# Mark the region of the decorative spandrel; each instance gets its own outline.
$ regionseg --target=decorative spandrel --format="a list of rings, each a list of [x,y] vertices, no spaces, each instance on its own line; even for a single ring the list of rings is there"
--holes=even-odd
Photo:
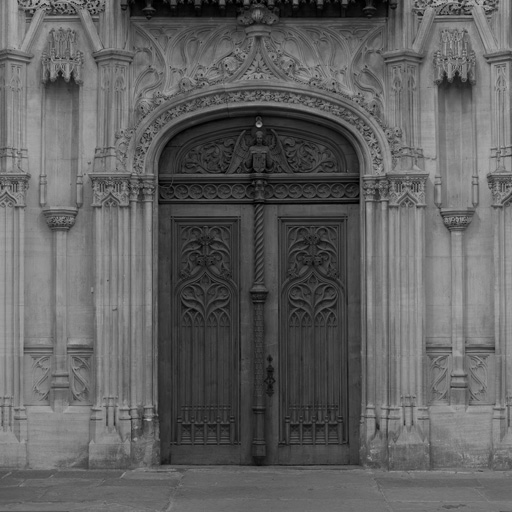
[[[347,172],[344,160],[326,145],[319,142],[289,135],[281,136],[273,128],[266,132],[257,130],[252,133],[248,130],[244,130],[236,137],[228,137],[196,145],[187,151],[177,168],[179,174],[241,174],[255,172],[264,172],[273,174],[282,173],[338,173]]]
[[[213,444],[218,445],[237,444],[239,420],[238,412],[239,365],[238,274],[236,263],[238,259],[238,225],[236,220],[230,220],[213,222],[209,219],[177,220],[173,222],[174,243],[177,253],[174,258],[172,307],[175,320],[177,340],[173,345],[172,363],[175,380],[172,392],[174,396],[173,403],[172,438],[174,443],[196,445]]]
[[[313,445],[322,444],[340,444],[346,442],[344,422],[347,417],[346,383],[346,295],[344,287],[346,242],[344,221],[312,221],[308,219],[282,220],[280,237],[281,263],[281,309],[283,313],[280,317],[281,347],[280,372],[286,381],[282,384],[281,407],[281,442],[285,444]]]

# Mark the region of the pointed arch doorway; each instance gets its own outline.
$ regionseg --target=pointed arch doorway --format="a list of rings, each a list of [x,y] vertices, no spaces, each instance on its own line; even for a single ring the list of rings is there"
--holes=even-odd
[[[159,402],[162,463],[180,464],[351,464],[358,462],[358,429],[361,395],[360,331],[361,317],[359,164],[356,152],[347,137],[335,129],[298,118],[265,115],[260,119],[255,115],[205,123],[182,131],[167,144],[159,161]]]

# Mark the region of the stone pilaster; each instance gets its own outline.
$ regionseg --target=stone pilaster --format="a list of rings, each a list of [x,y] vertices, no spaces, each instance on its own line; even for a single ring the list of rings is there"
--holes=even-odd
[[[27,435],[27,418],[23,400],[24,396],[22,370],[24,335],[24,250],[25,230],[24,221],[25,195],[28,185],[29,175],[24,173],[0,174],[0,238],[2,242],[0,250],[0,329],[0,373],[3,377],[0,381],[0,467],[24,467],[27,459],[26,443]]]
[[[492,468],[508,470],[512,467],[512,324],[510,312],[512,301],[512,284],[507,277],[512,271],[512,237],[510,236],[512,224],[512,172],[495,172],[488,174],[488,182],[492,195],[494,242],[494,275],[495,345],[496,368],[495,387],[496,400],[493,418],[493,435]]]
[[[98,104],[97,143],[94,167],[94,171],[110,173],[123,170],[118,168],[120,163],[116,156],[116,134],[128,127],[130,99],[129,67],[135,53],[117,49],[104,49],[93,54],[98,66]]]
[[[403,148],[396,169],[398,171],[415,171],[420,170],[418,166],[423,158],[423,153],[420,147],[420,107],[419,96],[420,92],[419,81],[419,70],[422,59],[422,55],[410,50],[401,50],[399,51],[387,52],[384,56],[387,68],[387,89],[389,93],[389,100],[387,106],[387,117],[389,125],[398,128],[402,131]]]
[[[126,411],[130,400],[128,382],[129,360],[126,356],[129,350],[127,326],[129,322],[128,310],[130,289],[129,276],[129,266],[125,263],[130,252],[129,235],[129,175],[96,175],[91,175],[95,226],[95,284],[94,288],[95,310],[95,345],[94,349],[95,383],[95,394],[91,420],[91,439],[89,449],[89,467],[124,467],[129,464],[130,456],[131,423]]]
[[[92,174],[91,178],[93,186],[93,206],[95,210],[95,236],[96,274],[95,295],[96,328],[95,363],[96,368],[95,401],[91,418],[91,439],[89,453],[89,467],[125,467],[131,463],[152,464],[157,462],[159,432],[156,409],[156,352],[153,319],[153,212],[155,186],[153,176],[136,176],[125,174]]]
[[[386,174],[389,182],[389,313],[389,370],[389,391],[388,449],[390,469],[428,469],[430,465],[429,444],[429,424],[424,377],[423,362],[426,348],[424,339],[425,299],[424,269],[425,265],[425,188],[428,175],[420,172]]]

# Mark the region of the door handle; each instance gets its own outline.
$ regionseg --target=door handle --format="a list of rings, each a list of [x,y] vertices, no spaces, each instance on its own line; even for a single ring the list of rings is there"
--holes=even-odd
[[[275,370],[272,364],[273,359],[271,355],[268,355],[267,360],[269,364],[268,365],[266,369],[267,375],[266,379],[264,381],[267,386],[266,393],[269,397],[273,395],[274,393],[274,384],[276,381],[274,377],[274,374]]]

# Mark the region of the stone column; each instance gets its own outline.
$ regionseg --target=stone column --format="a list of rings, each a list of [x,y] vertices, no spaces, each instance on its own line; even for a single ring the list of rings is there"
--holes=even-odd
[[[469,400],[468,376],[465,367],[465,334],[464,323],[465,301],[465,261],[463,243],[463,236],[464,232],[471,222],[475,209],[464,209],[442,208],[441,213],[444,223],[450,232],[451,244],[451,283],[452,325],[451,334],[452,356],[452,371],[450,381],[450,395],[449,399],[452,406],[460,406],[467,407]]]
[[[377,303],[379,299],[376,293],[375,286],[378,270],[375,265],[377,246],[376,242],[378,229],[375,221],[378,204],[378,178],[374,176],[364,176],[363,181],[365,237],[364,241],[363,282],[363,305],[362,352],[362,374],[363,378],[362,395],[361,442],[361,458],[367,466],[380,466],[383,462],[381,437],[377,431],[377,415],[376,406],[377,402],[376,373],[377,363],[376,358],[377,330],[376,323]]]
[[[23,399],[24,395],[22,373],[24,334],[24,246],[25,232],[24,219],[25,195],[28,185],[29,175],[24,173],[0,174],[0,238],[2,242],[0,248],[0,465],[6,467],[23,467],[26,463],[27,418]]]
[[[53,268],[54,286],[53,290],[54,296],[53,310],[55,311],[54,325],[55,331],[54,336],[55,342],[53,354],[53,359],[50,388],[50,403],[56,412],[63,412],[70,403],[70,381],[67,348],[68,331],[67,316],[67,233],[73,227],[78,212],[77,208],[45,208],[43,212],[48,226],[53,232],[53,251],[54,261]]]

